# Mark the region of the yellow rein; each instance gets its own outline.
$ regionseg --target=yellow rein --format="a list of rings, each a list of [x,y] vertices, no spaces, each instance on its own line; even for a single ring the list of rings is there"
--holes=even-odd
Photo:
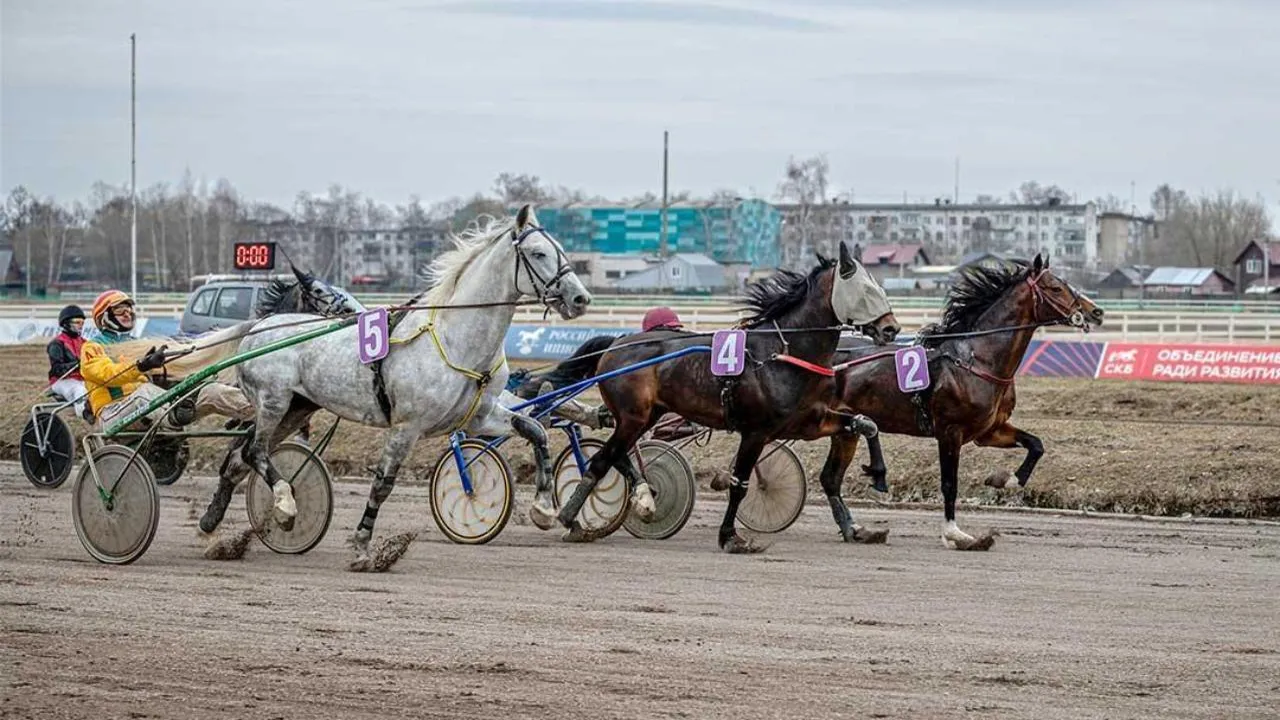
[[[388,339],[391,345],[409,344],[425,333],[430,336],[441,358],[448,367],[462,375],[477,382],[478,386],[474,397],[464,417],[449,430],[450,434],[464,427],[471,421],[478,409],[485,389],[492,380],[492,376],[502,368],[506,361],[505,352],[500,351],[495,364],[486,374],[456,365],[450,359],[436,329],[437,308],[431,308],[427,322],[419,327],[407,337],[400,339]]]

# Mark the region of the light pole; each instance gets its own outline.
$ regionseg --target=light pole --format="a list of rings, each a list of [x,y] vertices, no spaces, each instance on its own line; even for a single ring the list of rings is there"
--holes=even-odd
[[[131,44],[131,180],[130,185],[131,207],[131,291],[130,295],[137,303],[137,214],[136,191],[136,34],[130,34]]]

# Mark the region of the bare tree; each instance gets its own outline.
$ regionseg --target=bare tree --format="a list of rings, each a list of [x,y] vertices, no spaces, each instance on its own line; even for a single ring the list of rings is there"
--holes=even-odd
[[[1071,202],[1071,193],[1056,185],[1041,186],[1037,181],[1026,181],[1021,184],[1018,190],[1010,193],[1010,201],[1017,204],[1032,205],[1041,205],[1052,199],[1064,203]]]
[[[1169,199],[1172,208],[1168,217],[1162,224],[1160,242],[1148,262],[1216,268],[1229,272],[1232,261],[1246,243],[1269,236],[1270,221],[1263,203],[1242,197],[1231,190],[1220,190],[1215,193],[1187,199],[1176,191],[1164,193],[1160,200]]]
[[[790,157],[785,167],[784,180],[780,185],[777,194],[780,199],[795,206],[784,221],[782,265],[794,268],[809,262],[809,256],[816,250],[832,255],[833,223],[833,213],[827,205],[829,163],[824,155],[798,160]]]
[[[1132,209],[1129,203],[1123,199],[1113,194],[1108,195],[1096,198],[1094,202],[1098,212],[1129,213]]]

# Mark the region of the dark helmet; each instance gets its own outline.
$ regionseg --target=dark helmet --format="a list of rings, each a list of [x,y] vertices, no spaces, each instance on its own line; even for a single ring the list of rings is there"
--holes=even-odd
[[[58,317],[58,324],[63,330],[70,331],[70,320],[77,319],[85,320],[86,316],[83,310],[78,305],[68,305],[61,310]]]

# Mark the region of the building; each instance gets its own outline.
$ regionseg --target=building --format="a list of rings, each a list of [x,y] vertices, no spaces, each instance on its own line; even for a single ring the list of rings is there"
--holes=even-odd
[[[1053,200],[1041,205],[1013,204],[951,204],[940,200],[930,204],[865,204],[841,202],[816,205],[779,204],[783,217],[783,260],[795,266],[809,266],[814,251],[832,256],[840,240],[863,245],[899,243],[924,245],[935,261],[953,261],[968,253],[986,251],[1006,252],[1029,258],[1040,252],[1049,256],[1055,265],[1092,269],[1098,266],[1098,218],[1094,203],[1066,204]]]
[[[1259,241],[1255,240],[1248,243],[1233,261],[1236,286],[1246,292],[1256,287],[1263,288],[1280,286],[1280,242]],[[1267,290],[1261,290],[1261,294],[1266,294]]]
[[[1098,264],[1100,268],[1116,268],[1132,262],[1139,262],[1144,258],[1143,247],[1149,247],[1155,235],[1155,218],[1137,216],[1115,212],[1103,212],[1098,217]]]
[[[1093,288],[1100,296],[1116,298],[1138,297],[1142,295],[1143,281],[1152,269],[1148,266],[1130,266],[1118,267],[1095,284]]]
[[[659,260],[656,255],[648,256],[637,254],[607,254],[600,252],[578,252],[568,251],[566,254],[574,272],[589,289],[599,289],[612,287],[620,280],[633,274],[646,270]]]
[[[370,286],[408,289],[421,285],[418,276],[436,254],[450,247],[446,240],[447,229],[444,225],[398,228],[348,229],[284,221],[271,223],[249,222],[249,234],[254,240],[275,242],[284,250],[277,263],[291,262],[299,267],[316,273],[329,282],[351,287]]]
[[[1143,281],[1145,295],[1179,295],[1216,296],[1231,295],[1235,293],[1235,283],[1224,274],[1213,268],[1189,268],[1164,266],[1154,268]]]
[[[737,285],[737,278],[730,279],[725,267],[702,253],[676,253],[642,271],[630,275],[615,282],[612,286],[621,291],[646,292],[675,292],[708,293],[724,291]]]
[[[776,268],[779,262],[778,241],[782,216],[778,209],[765,201],[750,199],[727,204],[679,202],[668,205],[666,248],[662,248],[662,209],[659,203],[643,203],[635,206],[574,204],[537,207],[538,220],[569,252],[582,253],[661,255],[664,249],[668,253],[701,253],[720,263],[746,264],[752,268]]]
[[[19,290],[25,290],[26,277],[22,269],[18,264],[13,248],[2,248],[0,252],[0,265],[4,270],[4,276],[3,281],[0,285],[7,292]]]
[[[887,279],[908,279],[913,277],[915,269],[931,265],[929,256],[922,244],[873,244],[862,247],[854,243],[853,253],[883,287]]]

